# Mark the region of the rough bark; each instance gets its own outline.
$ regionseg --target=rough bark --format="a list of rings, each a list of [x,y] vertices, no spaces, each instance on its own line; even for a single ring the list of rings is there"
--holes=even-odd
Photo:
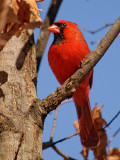
[[[28,115],[27,113],[33,99],[37,97],[35,84],[37,75],[36,72],[36,56],[34,43],[32,33],[31,31],[23,31],[19,38],[13,36],[8,42],[4,48],[0,53],[0,160],[38,160],[42,159],[42,120],[40,115],[39,120],[40,124],[37,124],[30,114]]]

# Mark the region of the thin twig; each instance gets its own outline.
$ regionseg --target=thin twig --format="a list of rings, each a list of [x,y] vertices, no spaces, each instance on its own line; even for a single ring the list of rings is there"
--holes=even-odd
[[[51,141],[53,139],[55,130],[57,117],[58,109],[60,105],[56,108],[56,111],[55,112],[53,124],[52,131],[50,138]]]
[[[101,31],[106,28],[113,25],[115,23],[106,23],[105,25],[93,31],[92,30],[84,29],[86,31],[92,34],[94,34]]]
[[[71,135],[64,138],[53,143],[53,145],[58,144],[56,143],[62,142],[69,139],[74,136],[78,135],[78,132],[77,132],[73,134],[71,134]]]
[[[109,138],[108,145],[110,144],[110,143],[120,131],[120,128],[118,128],[110,139]]]
[[[48,142],[43,142],[43,150],[48,148],[54,145],[56,145],[56,144],[64,141],[71,138],[71,137],[75,136],[79,134],[78,132],[75,133],[69,136],[59,140],[55,142],[50,141]]]
[[[43,150],[48,148],[52,146],[57,144],[58,143],[62,142],[70,138],[79,134],[78,132],[77,132],[73,134],[64,138],[59,140],[55,142],[52,141],[52,140],[48,142],[43,142]],[[117,119],[117,117],[120,113],[120,111],[119,111],[108,124],[108,125],[103,128],[99,130],[98,131],[102,130],[109,126],[113,121],[116,117]],[[117,135],[120,130],[120,127],[113,135],[109,141],[108,144],[112,141],[113,138]]]
[[[106,129],[117,117],[120,113],[120,111],[118,111],[118,112],[112,119],[103,129]]]
[[[91,43],[91,45],[99,43],[101,40],[97,40],[89,42]]]
[[[92,46],[93,45],[98,43],[102,40],[97,39],[99,40],[92,41],[90,42]],[[120,33],[117,35],[120,36]]]
[[[59,150],[56,146],[52,146],[52,147],[57,153],[63,157],[64,157],[64,160],[77,160],[75,159],[70,157],[65,154]]]
[[[49,37],[50,31],[49,33],[48,27],[53,23],[57,13],[62,2],[62,0],[52,0],[51,4],[48,11],[47,15],[44,22],[44,27],[40,33],[37,43],[36,47],[37,63],[37,70],[38,72],[41,60],[42,57],[47,43]]]
[[[66,100],[61,103],[56,109],[54,118],[52,132],[50,138],[50,140],[52,140],[54,136],[55,129],[57,117],[58,109],[60,106],[66,103],[71,102],[74,100],[72,99],[68,99],[70,100]]]
[[[67,100],[63,100],[65,101],[61,102],[60,106],[64,104],[69,102],[73,102],[73,99],[69,99]]]
[[[84,29],[86,31],[92,34],[95,34],[103,30],[108,27],[113,25],[115,23],[106,23],[105,25],[93,31],[92,30]],[[98,43],[102,40],[94,40],[96,41],[91,41],[92,46],[93,45]]]

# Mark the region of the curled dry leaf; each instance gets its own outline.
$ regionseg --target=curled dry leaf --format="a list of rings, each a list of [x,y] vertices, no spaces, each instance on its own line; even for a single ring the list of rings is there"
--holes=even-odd
[[[120,149],[114,148],[113,149],[111,148],[110,147],[109,152],[107,158],[107,160],[120,160]]]
[[[106,154],[107,156],[106,151],[107,141],[107,137],[106,133],[104,129],[103,128],[102,130],[103,126],[107,125],[106,121],[102,118],[101,112],[103,105],[99,106],[97,108],[97,106],[93,109],[92,114],[94,121],[96,127],[98,131],[98,135],[100,139],[100,143],[98,147],[94,148],[91,148],[92,151],[93,149],[94,157],[98,160],[106,160]],[[87,160],[88,154],[89,149],[83,148],[83,150],[81,152],[82,156],[83,154],[84,160]],[[79,125],[77,121],[74,121],[73,124],[77,131],[78,133],[79,131]]]
[[[92,112],[92,114],[94,121],[96,127],[98,131],[98,135],[100,139],[100,143],[98,147],[94,148],[91,148],[91,150],[93,150],[94,155],[95,159],[100,160],[106,160],[106,151],[107,141],[107,137],[106,133],[104,129],[100,129],[103,128],[104,125],[107,125],[106,121],[102,118],[101,111],[101,110],[103,106],[102,104],[101,106],[95,107]],[[81,152],[82,156],[83,154],[84,160],[87,160],[88,156],[89,149],[83,148],[83,150]],[[80,128],[79,127],[79,126],[77,121],[73,121],[75,122],[73,123],[76,129]]]
[[[78,121],[74,121],[73,124],[75,128],[78,133],[80,132],[79,129],[79,125]]]
[[[81,152],[81,153],[84,158],[84,160],[87,160],[89,150],[88,149],[84,147],[82,151]]]
[[[8,6],[8,0],[3,0],[1,1],[0,2],[0,34],[3,30],[3,29],[5,26],[7,18]],[[4,39],[1,39],[0,37],[0,44],[2,45],[6,44],[5,43]]]
[[[102,104],[101,106],[95,107],[92,112],[93,117],[95,124],[96,127],[98,131],[98,135],[100,139],[100,143],[98,147],[97,148],[93,148],[94,156],[96,159],[101,160],[105,160],[106,158],[106,151],[107,141],[107,137],[106,133],[104,129],[100,129],[103,128],[104,125],[107,125],[106,121],[103,119],[101,114],[101,110],[103,106]]]
[[[93,119],[94,119],[97,130],[100,130],[102,127],[107,125],[107,123],[102,117],[101,113],[103,105],[99,105],[101,106],[95,107],[94,108],[92,112]]]
[[[4,10],[7,10],[5,26],[0,35],[0,40],[5,43],[0,43],[0,50],[2,50],[2,49],[8,40],[14,35],[20,35],[21,31],[24,29],[33,29],[37,27],[40,28],[43,24],[41,19],[39,13],[35,0],[8,0],[9,3],[8,4],[5,8],[4,6]],[[1,17],[1,13],[0,11],[0,15]],[[2,0],[4,1],[6,0]]]
[[[0,33],[1,33],[5,25],[7,17],[8,7],[8,0],[4,0],[0,1]]]
[[[106,160],[106,152],[107,140],[107,136],[105,131],[103,130],[102,130],[99,132],[98,133],[100,139],[100,143],[98,147],[94,149],[93,148],[94,156],[95,158],[99,160]]]

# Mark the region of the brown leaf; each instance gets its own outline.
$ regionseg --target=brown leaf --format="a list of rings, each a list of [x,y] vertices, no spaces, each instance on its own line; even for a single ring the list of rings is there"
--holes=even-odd
[[[100,143],[97,148],[93,149],[94,157],[99,160],[105,160],[106,158],[106,152],[107,140],[107,136],[105,131],[103,130],[102,130],[98,132],[98,135],[100,139]]]
[[[89,149],[88,151],[88,149],[84,147],[82,151],[81,152],[81,153],[84,158],[84,160],[87,160],[88,156]]]
[[[113,148],[109,149],[109,154],[108,152],[107,160],[120,160],[120,149],[115,148],[111,149]]]
[[[7,15],[7,18],[6,23],[4,29],[0,35],[0,40],[4,41],[2,42],[4,43],[0,44],[0,50],[2,50],[2,49],[6,43],[13,35],[17,35],[18,36],[20,35],[22,30],[25,29],[33,29],[37,27],[40,28],[43,24],[41,19],[39,13],[35,0],[9,0]]]
[[[8,0],[4,0],[0,1],[0,34],[3,29],[5,25],[7,17],[8,7]]]
[[[5,26],[7,18],[8,6],[8,0],[4,0],[0,1],[0,34],[2,32]],[[0,38],[0,45],[4,46],[6,42],[5,40]]]
[[[107,123],[102,117],[101,112],[103,105],[99,105],[101,106],[95,107],[94,108],[92,112],[92,115],[96,126],[97,130],[99,130],[105,125],[107,125]]]
[[[98,131],[98,135],[100,140],[100,142],[99,146],[95,148],[91,148],[92,151],[93,149],[94,157],[98,160],[106,160],[106,155],[107,157],[106,151],[107,141],[107,137],[106,133],[104,129],[102,129],[104,125],[107,125],[106,121],[102,118],[102,114],[101,113],[103,105],[99,106],[97,108],[97,106],[93,109],[92,114],[94,121],[96,127]],[[84,159],[85,160],[87,160],[88,154],[88,152],[89,150],[85,148],[84,147],[81,153],[83,155]],[[78,133],[79,131],[79,125],[77,121],[74,121],[73,124],[77,131]]]
[[[79,129],[79,125],[78,121],[74,121],[73,124],[75,128],[78,133],[80,132]]]
[[[107,135],[104,129],[102,129],[104,125],[107,125],[106,121],[102,118],[101,110],[102,110],[103,105],[100,106],[96,107],[95,107],[92,112],[93,117],[95,124],[95,125],[98,131],[98,135],[100,140],[100,143],[98,147],[93,149],[94,155],[95,158],[99,160],[105,160],[106,158],[106,153],[107,139]],[[103,130],[100,130],[101,129]]]
[[[101,112],[103,105],[101,105],[97,107],[96,105],[92,111],[93,120],[94,119],[101,117]]]

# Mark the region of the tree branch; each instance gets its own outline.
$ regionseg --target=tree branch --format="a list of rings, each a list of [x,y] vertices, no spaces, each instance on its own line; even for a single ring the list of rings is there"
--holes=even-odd
[[[54,136],[55,129],[57,117],[58,109],[60,106],[61,105],[65,103],[72,102],[74,100],[72,99],[68,99],[70,100],[66,100],[61,103],[56,109],[54,118],[52,132],[50,138],[50,140],[52,140]]]
[[[53,139],[55,131],[56,123],[58,111],[60,104],[56,109],[54,117],[53,125],[51,134],[50,139],[51,141]]]
[[[86,31],[92,34],[94,34],[101,31],[106,28],[113,25],[115,23],[106,23],[105,25],[97,29],[92,31],[93,30],[83,29]]]
[[[110,144],[110,143],[120,131],[120,128],[118,128],[110,139],[109,138],[108,145]]]
[[[56,144],[64,141],[71,138],[71,137],[75,136],[79,134],[77,131],[76,133],[72,134],[69,136],[61,139],[55,142],[54,143],[51,139],[49,142],[43,142],[43,150],[53,146],[53,145],[57,145]]]
[[[120,113],[120,111],[118,111],[118,112],[112,119],[103,129],[106,129],[117,117]]]
[[[52,146],[52,147],[57,153],[63,157],[64,157],[64,160],[77,160],[75,159],[70,157],[65,154],[59,150],[56,146]]]
[[[103,38],[98,46],[94,51],[90,53],[84,58],[81,66],[70,78],[66,80],[62,86],[57,89],[57,91],[56,91],[51,94],[41,102],[41,107],[45,109],[47,113],[48,113],[53,110],[64,100],[71,97],[75,91],[77,87],[80,83],[90,71],[98,62],[103,56],[107,50],[119,33],[120,31],[120,16],[118,19],[108,32],[104,38]]]
[[[41,61],[42,55],[43,57],[44,50],[46,46],[49,36],[50,32],[48,29],[49,26],[53,23],[57,13],[61,4],[62,0],[52,0],[51,4],[46,17],[44,23],[44,27],[41,32],[37,42],[36,48],[37,60],[37,70],[39,70],[39,66]]]
[[[87,55],[83,60],[81,66],[70,78],[66,80],[62,86],[57,89],[58,90],[52,93],[46,98],[41,101],[38,99],[34,99],[33,102],[31,109],[32,110],[34,110],[34,105],[39,107],[39,109],[42,114],[42,115],[46,115],[51,111],[55,109],[61,102],[67,98],[73,97],[72,96],[76,90],[77,87],[82,81],[85,77],[90,71],[98,62],[103,56],[107,50],[119,33],[120,31],[120,16],[115,23],[111,28],[106,35],[101,41],[97,48],[92,52]]]

